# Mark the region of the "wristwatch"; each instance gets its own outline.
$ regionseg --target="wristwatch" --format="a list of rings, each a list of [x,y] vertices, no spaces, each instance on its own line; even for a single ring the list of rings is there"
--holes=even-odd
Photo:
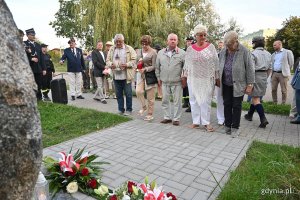
[[[246,86],[253,87],[253,84],[249,84]]]

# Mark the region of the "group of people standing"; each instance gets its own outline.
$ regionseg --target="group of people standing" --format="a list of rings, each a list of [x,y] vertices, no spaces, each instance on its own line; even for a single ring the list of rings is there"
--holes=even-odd
[[[268,124],[260,98],[265,95],[267,86],[267,79],[271,74],[272,84],[272,93],[273,101],[277,104],[277,87],[280,82],[282,93],[282,104],[286,102],[287,81],[290,74],[290,70],[293,65],[293,53],[283,48],[280,40],[274,42],[275,53],[271,55],[265,48],[265,42],[263,37],[254,37],[252,41],[254,51],[250,51],[239,42],[238,34],[234,31],[230,31],[225,34],[222,44],[223,48],[216,49],[214,45],[207,40],[208,32],[205,26],[199,25],[194,28],[195,41],[188,44],[185,50],[178,48],[178,36],[172,32],[167,38],[167,47],[158,51],[151,47],[152,39],[150,35],[143,35],[140,40],[142,48],[135,50],[130,46],[124,43],[124,35],[116,34],[114,38],[114,44],[109,45],[108,51],[102,51],[103,41],[98,41],[96,48],[92,53],[93,74],[97,83],[97,89],[93,99],[106,104],[104,88],[107,71],[111,70],[112,74],[114,87],[118,104],[119,114],[128,115],[132,114],[132,82],[136,81],[136,94],[141,107],[137,114],[143,116],[147,113],[144,120],[149,121],[153,119],[156,86],[162,89],[162,102],[163,118],[161,123],[166,124],[171,123],[176,126],[180,125],[182,107],[190,107],[192,118],[191,128],[198,128],[202,126],[209,132],[215,131],[210,122],[211,108],[211,103],[214,91],[216,91],[218,125],[224,125],[225,133],[234,137],[238,136],[240,124],[243,98],[246,93],[253,98],[248,113],[244,116],[246,120],[252,121],[253,115],[256,110],[260,118],[260,128],[265,128]],[[82,72],[86,71],[82,50],[76,47],[75,41],[72,37],[69,42],[70,48],[66,48],[60,62],[68,61],[67,70],[69,74],[71,99],[84,99],[81,90]],[[37,83],[39,82],[38,73],[45,75],[45,65],[42,58],[37,61],[34,57],[30,58]],[[29,41],[24,44],[32,47],[29,31],[27,34]],[[38,56],[42,53],[37,50],[33,53]],[[40,66],[37,71],[33,66]],[[183,95],[185,96],[183,106],[182,103]],[[300,116],[296,121],[300,123]],[[172,101],[175,106],[170,106]],[[123,96],[125,93],[125,102]]]

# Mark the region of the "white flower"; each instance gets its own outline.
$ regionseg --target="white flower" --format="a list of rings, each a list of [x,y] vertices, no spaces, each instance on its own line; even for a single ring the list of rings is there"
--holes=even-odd
[[[130,197],[128,195],[124,195],[122,199],[123,200],[130,200]]]
[[[70,193],[74,193],[78,191],[78,186],[77,182],[72,182],[68,184],[66,190],[67,188],[67,192]]]
[[[108,193],[108,187],[104,185],[101,185],[98,189],[94,189],[94,192],[99,195],[102,196],[103,196]]]

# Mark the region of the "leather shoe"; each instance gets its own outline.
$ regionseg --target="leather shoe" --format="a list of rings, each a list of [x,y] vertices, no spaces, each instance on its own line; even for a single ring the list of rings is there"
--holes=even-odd
[[[107,104],[107,101],[106,100],[102,100],[101,103],[106,104]]]
[[[245,114],[244,117],[246,120],[251,121],[252,121],[252,116],[248,115],[250,114]]]
[[[81,95],[76,97],[78,98],[76,99],[86,99]]]
[[[96,101],[100,101],[100,99],[94,98],[92,98]]]
[[[184,111],[187,112],[191,112],[191,108],[189,107]]]
[[[173,121],[170,119],[165,119],[163,120],[159,123],[168,124],[166,123],[171,123]]]
[[[75,100],[75,96],[71,96],[71,100],[74,101]]]
[[[179,121],[173,121],[173,125],[175,126],[179,126]]]
[[[289,122],[292,124],[300,124],[300,120],[293,120]]]

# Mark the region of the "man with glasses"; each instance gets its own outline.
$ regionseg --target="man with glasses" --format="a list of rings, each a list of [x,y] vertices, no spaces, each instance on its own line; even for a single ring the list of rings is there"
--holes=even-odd
[[[106,63],[107,67],[111,68],[113,72],[114,81],[117,99],[118,104],[118,108],[119,114],[126,115],[130,115],[132,112],[132,89],[131,85],[134,78],[134,73],[136,66],[136,53],[134,49],[130,46],[124,43],[124,38],[123,34],[115,34],[114,41],[115,45],[111,47],[108,53]],[[126,99],[126,111],[124,105],[124,100],[123,93],[125,93]]]

